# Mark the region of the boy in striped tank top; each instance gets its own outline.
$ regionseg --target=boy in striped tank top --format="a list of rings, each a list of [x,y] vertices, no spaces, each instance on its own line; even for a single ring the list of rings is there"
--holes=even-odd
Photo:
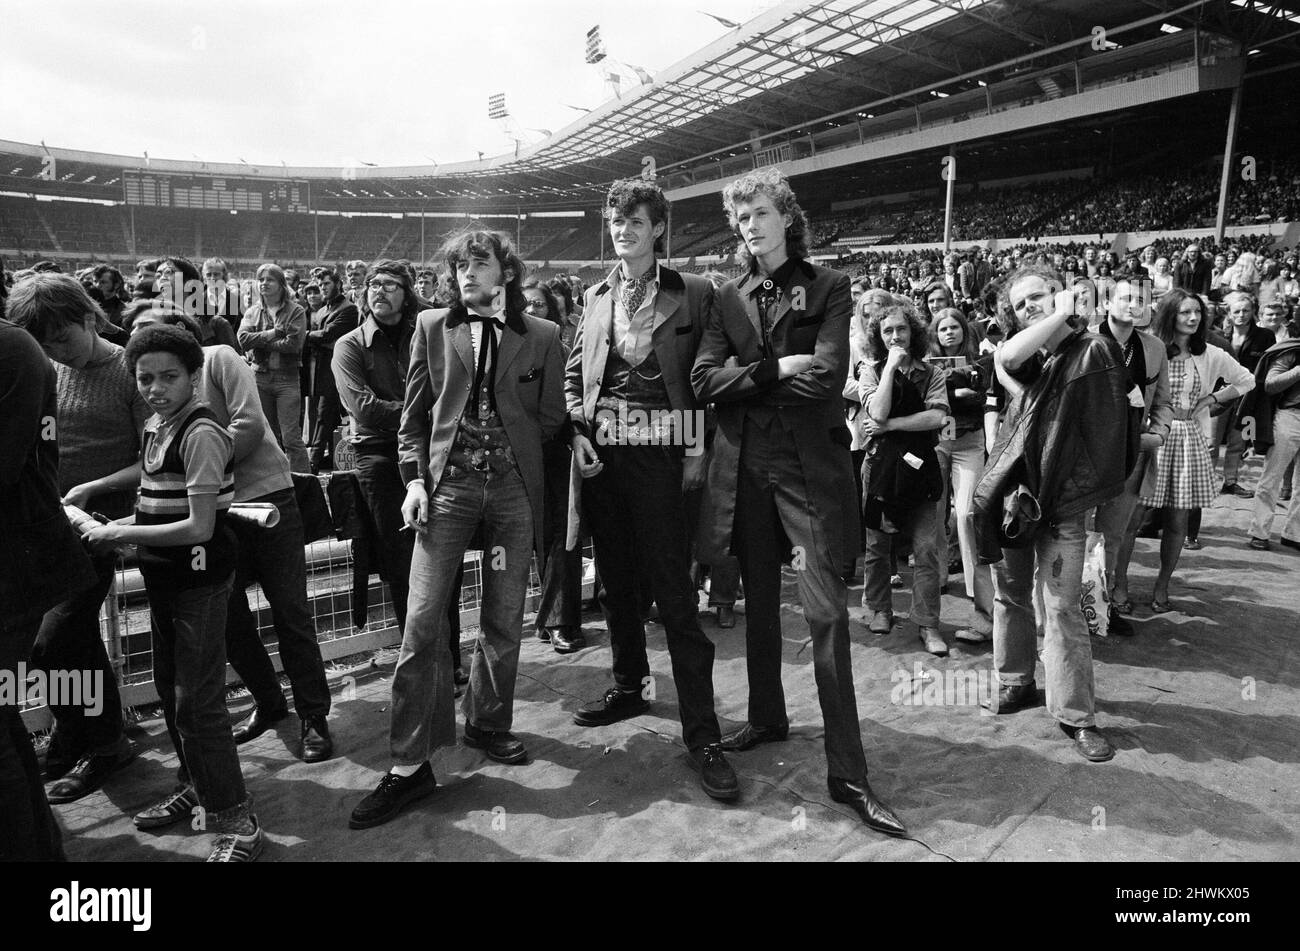
[[[138,545],[140,567],[151,608],[155,678],[169,732],[180,761],[180,783],[173,796],[136,817],[136,825],[144,829],[169,823],[180,813],[195,812],[202,819],[195,828],[212,828],[217,834],[208,861],[252,861],[260,855],[266,840],[250,808],[225,704],[225,616],[236,560],[236,543],[225,518],[234,494],[231,438],[194,391],[204,356],[196,340],[180,327],[161,326],[146,328],[130,338],[125,357],[141,394],[155,414],[146,422],[142,443],[140,492],[133,525],[109,523],[88,533],[90,544],[124,543]]]

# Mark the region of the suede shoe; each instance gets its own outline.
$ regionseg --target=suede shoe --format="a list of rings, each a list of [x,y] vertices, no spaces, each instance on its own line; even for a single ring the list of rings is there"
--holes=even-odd
[[[875,611],[867,629],[875,635],[882,636],[887,634],[891,631],[894,621],[894,617],[891,611]]]
[[[1011,714],[1037,705],[1038,699],[1036,684],[1032,679],[1028,684],[1018,685],[1000,684],[996,696],[982,705],[995,714]]]
[[[606,691],[600,700],[579,709],[573,718],[576,725],[589,727],[606,725],[647,713],[650,709],[650,702],[644,699],[639,691],[624,691],[615,686]]]
[[[524,762],[527,758],[526,748],[511,732],[483,730],[466,721],[464,736],[464,744],[468,747],[483,750],[490,759],[503,764],[512,765]]]
[[[937,629],[932,627],[919,627],[919,635],[927,651],[935,656],[946,657],[949,653],[948,645]]]
[[[309,763],[320,762],[330,759],[333,753],[333,745],[327,721],[323,714],[306,718],[302,723],[301,730],[302,760]]]
[[[1062,730],[1068,735],[1072,737],[1076,750],[1085,758],[1092,762],[1104,762],[1114,758],[1115,750],[1103,733],[1096,726],[1076,728],[1061,724]]]
[[[396,817],[405,806],[434,792],[437,786],[430,763],[424,762],[417,772],[408,777],[402,777],[390,772],[385,774],[374,791],[364,798],[352,812],[349,821],[349,828],[356,829],[370,828],[387,822]]]
[[[251,741],[269,730],[276,724],[288,716],[289,711],[287,705],[265,713],[260,707],[255,707],[251,714],[233,728],[233,733],[236,744],[241,744]]]
[[[747,722],[742,728],[722,737],[719,746],[723,751],[740,752],[749,750],[761,744],[786,741],[789,730],[789,724],[774,726],[757,726]]]
[[[691,759],[701,778],[701,785],[706,794],[719,801],[734,801],[739,798],[739,783],[734,770],[723,755],[720,743],[713,743],[690,753]]]

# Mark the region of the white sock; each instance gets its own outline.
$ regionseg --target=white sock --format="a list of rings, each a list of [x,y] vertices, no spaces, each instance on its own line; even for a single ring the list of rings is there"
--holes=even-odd
[[[391,766],[389,772],[400,777],[408,778],[416,773],[424,765],[424,763],[413,765],[399,765],[395,764]]]

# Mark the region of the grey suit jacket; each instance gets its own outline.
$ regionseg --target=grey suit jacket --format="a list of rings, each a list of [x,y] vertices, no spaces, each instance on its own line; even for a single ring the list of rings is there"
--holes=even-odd
[[[461,307],[420,312],[411,344],[411,362],[398,438],[399,463],[404,481],[422,477],[430,494],[436,489],[445,469],[473,382],[474,362],[471,332]],[[494,377],[497,406],[533,511],[535,550],[542,560],[543,465],[542,446],[564,423],[563,359],[558,326],[547,320],[511,314],[502,333]]]

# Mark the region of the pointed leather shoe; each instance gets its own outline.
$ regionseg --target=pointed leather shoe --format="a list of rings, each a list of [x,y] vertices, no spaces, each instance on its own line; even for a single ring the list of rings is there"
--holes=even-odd
[[[581,628],[567,627],[557,627],[551,629],[550,641],[555,652],[564,654],[576,652],[586,646],[585,638],[581,632]]]
[[[1077,751],[1085,758],[1092,762],[1104,762],[1113,758],[1115,754],[1114,748],[1102,732],[1096,727],[1071,728],[1062,723],[1062,730],[1071,736]]]
[[[870,828],[890,836],[905,837],[909,834],[899,819],[876,797],[865,778],[857,782],[851,782],[835,777],[828,777],[828,789],[834,801],[850,805]]]
[[[287,717],[289,712],[286,706],[266,713],[259,707],[255,707],[252,713],[233,728],[233,733],[236,744],[242,744],[256,738],[271,729],[274,725]]]
[[[735,752],[744,752],[764,743],[782,742],[788,738],[789,724],[770,727],[756,726],[747,722],[743,727],[732,733],[723,736],[719,744],[722,751]]]

